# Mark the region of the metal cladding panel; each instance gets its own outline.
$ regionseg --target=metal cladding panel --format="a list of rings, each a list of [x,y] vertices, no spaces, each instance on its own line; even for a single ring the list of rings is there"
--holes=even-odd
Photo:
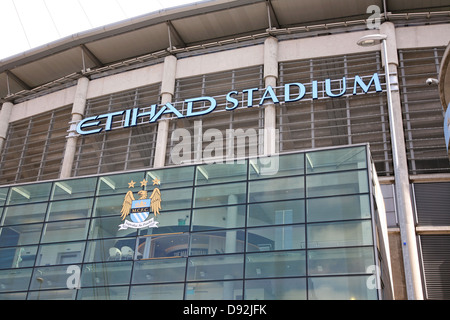
[[[439,226],[450,225],[450,182],[443,182],[441,183],[425,183],[415,184],[414,186],[416,205],[419,226]]]
[[[427,298],[431,300],[446,300],[450,299],[450,235],[430,235],[424,236],[423,234],[420,238],[422,247],[423,265],[424,269]]]

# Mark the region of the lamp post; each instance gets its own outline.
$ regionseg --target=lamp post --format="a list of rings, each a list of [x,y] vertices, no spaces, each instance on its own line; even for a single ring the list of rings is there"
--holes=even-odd
[[[415,226],[410,193],[409,178],[407,166],[406,156],[399,147],[403,138],[401,114],[398,110],[394,110],[390,73],[388,52],[386,40],[389,37],[385,34],[374,34],[364,36],[357,41],[358,45],[365,47],[381,44],[382,48],[382,55],[384,59],[385,76],[387,96],[388,113],[391,138],[391,143],[393,162],[393,166],[397,209],[400,228],[400,235],[402,244],[402,248],[407,294],[409,299],[415,299],[419,300],[423,299],[423,292],[415,230]],[[396,106],[400,109],[399,99],[400,98],[396,97]],[[396,112],[398,119],[395,117]],[[399,132],[396,131],[400,128]]]

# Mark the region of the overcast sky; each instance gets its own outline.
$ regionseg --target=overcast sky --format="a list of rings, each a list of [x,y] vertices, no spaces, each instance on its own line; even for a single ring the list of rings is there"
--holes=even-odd
[[[188,0],[0,0],[0,60],[45,44],[66,36],[122,20],[176,6],[200,1]]]

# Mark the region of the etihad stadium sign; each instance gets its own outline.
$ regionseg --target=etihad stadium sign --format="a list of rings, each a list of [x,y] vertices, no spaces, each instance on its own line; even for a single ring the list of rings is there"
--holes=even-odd
[[[133,127],[144,122],[137,121],[141,118],[148,117],[148,123],[154,123],[164,115],[171,114],[177,118],[186,118],[204,116],[214,111],[217,106],[217,102],[215,98],[207,96],[201,96],[184,100],[184,106],[183,110],[179,110],[171,103],[167,103],[163,105],[153,104],[144,111],[139,107],[93,116],[85,118],[77,123],[76,132],[81,135],[97,134],[103,131],[108,131],[112,130],[112,123],[120,117],[123,128]],[[261,97],[258,101],[257,106],[261,106],[267,103],[277,104],[294,102],[304,99],[307,93],[306,86],[301,83],[294,82],[285,84],[281,91],[283,92],[279,97],[273,87],[269,86],[265,89]],[[225,110],[230,111],[240,108],[249,108],[254,107],[254,98],[256,92],[263,91],[257,87],[240,91],[231,91],[226,94],[226,105]],[[373,85],[376,92],[381,92],[382,90],[378,73],[374,73],[371,77],[369,81],[364,81],[370,77],[363,78],[357,75],[354,78],[351,94],[356,95],[359,93],[368,93],[370,87]],[[347,80],[344,76],[343,78],[335,81],[339,82],[339,89],[332,88],[332,79],[327,79],[321,83],[322,97],[338,98],[348,93]],[[311,89],[309,93],[311,99],[315,100],[319,99],[319,82],[315,80],[307,87]],[[200,104],[202,108],[198,107]]]

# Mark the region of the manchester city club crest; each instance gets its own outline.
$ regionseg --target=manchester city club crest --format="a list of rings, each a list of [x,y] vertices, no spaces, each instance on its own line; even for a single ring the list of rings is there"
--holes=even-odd
[[[158,222],[154,220],[160,213],[162,199],[160,190],[158,187],[160,183],[159,179],[155,178],[152,182],[156,186],[153,190],[150,196],[148,196],[148,191],[143,189],[137,192],[138,199],[136,199],[132,191],[130,189],[126,194],[122,205],[121,216],[123,223],[119,225],[119,230],[125,230],[129,228],[141,229],[142,228],[151,228],[158,227]],[[134,188],[136,183],[133,180],[128,183],[129,188]],[[148,181],[144,179],[140,183],[143,188],[147,186]],[[151,217],[151,213],[153,213],[154,217]]]

